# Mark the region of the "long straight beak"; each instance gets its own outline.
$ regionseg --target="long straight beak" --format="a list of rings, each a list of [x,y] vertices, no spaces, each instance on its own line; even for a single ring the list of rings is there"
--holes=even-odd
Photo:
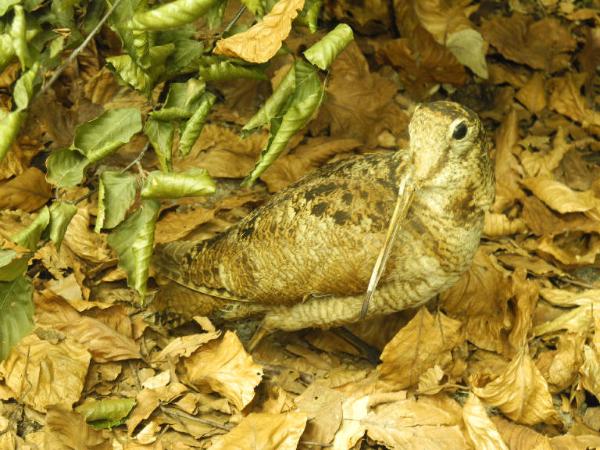
[[[379,281],[382,275],[388,260],[401,224],[405,220],[406,216],[414,197],[414,193],[416,189],[416,185],[413,179],[412,171],[408,171],[407,175],[401,179],[397,197],[392,217],[389,225],[384,243],[373,268],[365,297],[361,309],[359,319],[364,319],[367,315],[369,304],[374,294]]]

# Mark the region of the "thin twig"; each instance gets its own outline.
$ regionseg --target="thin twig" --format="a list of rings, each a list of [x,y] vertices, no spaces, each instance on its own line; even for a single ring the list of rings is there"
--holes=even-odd
[[[221,37],[225,34],[230,31],[230,30],[242,16],[246,9],[246,5],[242,5],[236,14],[221,33],[220,33],[219,37]]]
[[[116,0],[115,2],[81,44],[71,53],[67,59],[54,73],[50,79],[38,93],[36,97],[44,94],[56,81],[64,71],[87,46],[111,15],[122,0]]]
[[[125,172],[135,165],[139,163],[148,149],[149,147],[149,143],[146,143],[145,147],[142,150],[136,158],[132,161],[124,168],[121,170],[121,174]]]
[[[168,407],[160,404],[160,410],[167,415],[178,419],[182,417],[187,419],[193,421],[207,425],[227,431],[229,431],[234,427],[232,426],[224,425],[219,422],[194,416],[185,412],[172,407]]]

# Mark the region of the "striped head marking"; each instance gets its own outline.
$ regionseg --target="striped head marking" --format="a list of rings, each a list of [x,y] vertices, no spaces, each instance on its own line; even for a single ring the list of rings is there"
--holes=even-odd
[[[477,115],[471,110],[453,102],[442,101],[419,105],[416,109],[409,124],[410,148],[414,159],[415,177],[419,182],[427,184],[427,182],[443,172],[446,167],[461,166],[473,159],[482,158],[481,152],[487,153],[484,143],[484,129]]]

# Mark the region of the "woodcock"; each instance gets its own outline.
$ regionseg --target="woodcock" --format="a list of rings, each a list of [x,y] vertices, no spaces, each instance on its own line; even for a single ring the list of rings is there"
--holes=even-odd
[[[325,166],[278,193],[234,226],[211,239],[199,242],[175,242],[156,247],[155,264],[161,274],[181,285],[224,300],[223,305],[234,303],[251,311],[263,312],[262,332],[319,327],[326,328],[358,321],[372,270],[384,243],[401,181],[414,183],[414,194],[405,218],[400,224],[379,284],[368,306],[367,317],[385,314],[421,305],[443,290],[451,286],[469,266],[479,243],[485,212],[492,204],[494,195],[493,171],[485,141],[483,126],[475,113],[455,103],[443,101],[417,106],[409,125],[410,144],[408,150],[357,156]]]

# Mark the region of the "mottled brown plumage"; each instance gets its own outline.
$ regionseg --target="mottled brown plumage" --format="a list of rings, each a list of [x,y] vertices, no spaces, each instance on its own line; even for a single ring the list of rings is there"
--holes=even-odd
[[[411,171],[415,189],[414,198],[397,236],[378,288],[369,305],[368,316],[384,314],[420,305],[453,284],[469,266],[479,242],[485,212],[493,201],[493,175],[481,123],[473,112],[452,102],[437,102],[417,107],[409,126],[410,148],[402,151],[355,157],[323,167],[278,193],[236,225],[220,235],[202,242],[179,242],[158,246],[154,263],[163,275],[184,286],[240,305],[241,309],[264,310],[263,328],[267,331],[275,329],[293,330],[308,327],[329,327],[358,321],[364,296],[375,261],[383,245],[401,179]]]

